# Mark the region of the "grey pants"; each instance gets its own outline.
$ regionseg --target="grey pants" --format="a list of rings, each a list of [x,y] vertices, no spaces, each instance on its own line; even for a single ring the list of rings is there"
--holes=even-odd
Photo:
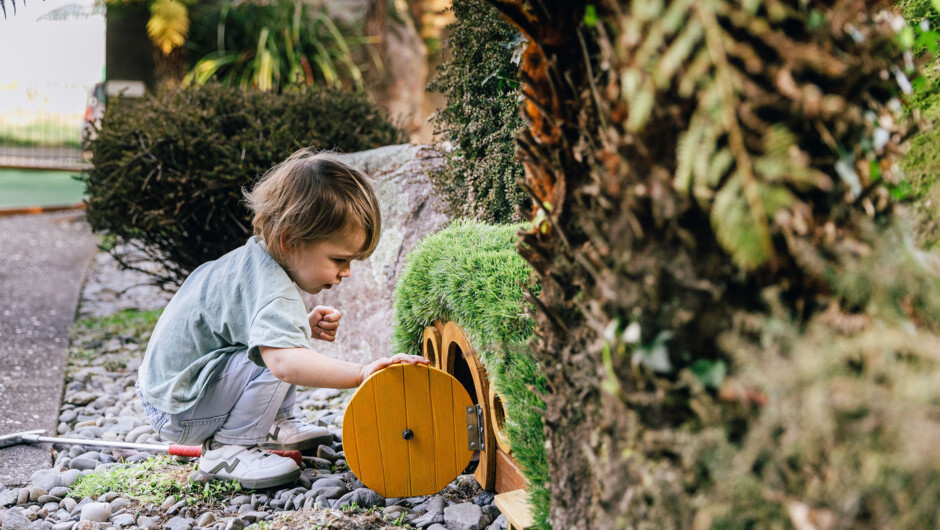
[[[226,363],[219,367],[194,405],[180,414],[170,414],[155,410],[144,400],[150,423],[159,436],[174,443],[185,445],[199,445],[211,437],[223,444],[252,445],[264,442],[275,420],[292,415],[296,397],[296,386],[278,380],[268,369],[259,366],[248,359],[247,349],[230,355]]]

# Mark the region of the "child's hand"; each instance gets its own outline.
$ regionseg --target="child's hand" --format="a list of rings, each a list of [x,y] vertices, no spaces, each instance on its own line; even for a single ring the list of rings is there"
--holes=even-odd
[[[335,339],[336,333],[342,313],[329,306],[316,306],[308,316],[313,338],[333,342]]]
[[[404,354],[397,354],[391,358],[383,357],[369,364],[363,366],[360,372],[358,384],[362,384],[372,373],[394,364],[430,364],[430,360],[421,356]]]

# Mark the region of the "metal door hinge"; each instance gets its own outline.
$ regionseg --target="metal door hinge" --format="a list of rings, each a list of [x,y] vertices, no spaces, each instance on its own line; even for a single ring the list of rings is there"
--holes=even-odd
[[[483,411],[481,406],[479,404],[467,407],[466,406],[467,422],[468,449],[472,451],[478,450],[482,451],[485,450],[485,441],[483,415]]]

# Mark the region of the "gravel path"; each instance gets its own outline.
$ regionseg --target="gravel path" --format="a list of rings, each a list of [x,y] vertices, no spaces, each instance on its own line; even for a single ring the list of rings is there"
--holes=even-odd
[[[189,459],[162,459],[153,474],[173,475],[180,484],[190,483],[185,493],[160,499],[144,499],[120,490],[82,497],[78,492],[86,477],[153,463],[154,454],[129,450],[53,444],[53,468],[36,471],[23,488],[0,488],[0,529],[83,530],[133,528],[208,528],[238,530],[253,525],[259,528],[372,528],[406,526],[433,529],[506,529],[506,520],[493,503],[493,494],[482,491],[471,475],[462,475],[437,495],[404,499],[387,499],[364,487],[344,463],[341,436],[342,413],[353,391],[306,389],[299,392],[297,413],[330,429],[335,439],[331,447],[321,446],[316,456],[305,457],[301,478],[287,487],[275,490],[233,491],[233,487],[213,482],[217,489],[207,488]],[[64,395],[56,432],[62,437],[160,443],[147,421],[133,388],[149,332],[149,326],[126,322],[126,317],[115,331],[107,326],[74,326]],[[99,253],[82,292],[80,316],[107,316],[121,309],[163,307],[168,295],[150,287],[138,287],[146,279],[137,274],[118,270],[109,256]],[[354,502],[358,509],[348,509]]]

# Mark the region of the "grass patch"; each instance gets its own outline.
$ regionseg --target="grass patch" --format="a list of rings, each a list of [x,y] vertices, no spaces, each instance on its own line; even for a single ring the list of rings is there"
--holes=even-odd
[[[125,497],[144,503],[161,503],[171,495],[186,499],[188,505],[198,504],[211,506],[220,504],[228,497],[243,490],[235,480],[229,482],[211,481],[204,485],[189,482],[188,477],[195,469],[196,463],[181,464],[168,456],[159,456],[137,464],[116,466],[106,471],[93,473],[82,478],[75,484],[71,496],[78,498],[90,497],[96,498],[108,492],[114,491]]]
[[[132,335],[139,336],[152,330],[162,312],[162,309],[148,310],[125,309],[104,317],[89,317],[76,322],[75,327],[84,332],[109,337],[119,335]]]

